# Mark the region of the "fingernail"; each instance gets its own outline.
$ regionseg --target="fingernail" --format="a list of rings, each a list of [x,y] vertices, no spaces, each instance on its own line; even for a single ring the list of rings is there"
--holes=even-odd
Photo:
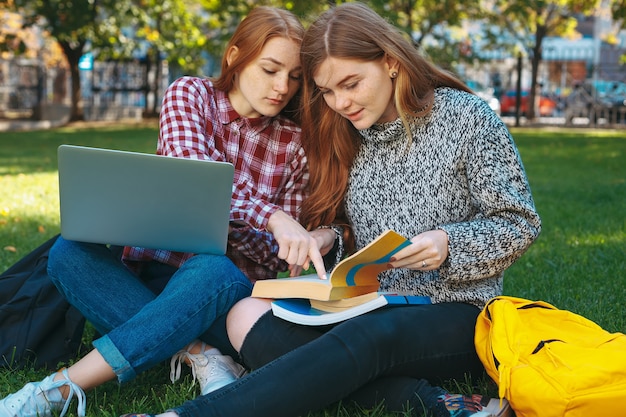
[[[396,258],[392,256],[390,259],[390,262],[395,262],[396,260]]]
[[[387,266],[388,269],[392,269],[395,267],[390,263],[388,263]]]

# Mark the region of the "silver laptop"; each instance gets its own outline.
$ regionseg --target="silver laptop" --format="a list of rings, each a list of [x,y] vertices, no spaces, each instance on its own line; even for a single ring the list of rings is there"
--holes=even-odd
[[[231,163],[186,159],[123,151],[68,145],[61,145],[58,149],[58,162],[61,235],[68,240],[198,253],[225,254],[226,248],[234,169]]]

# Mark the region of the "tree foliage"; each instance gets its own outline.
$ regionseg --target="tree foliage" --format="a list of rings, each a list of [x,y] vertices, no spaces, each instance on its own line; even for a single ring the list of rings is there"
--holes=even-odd
[[[97,36],[92,39],[92,47],[99,57],[105,59],[126,59],[146,54],[155,51],[166,60],[174,65],[186,68],[193,73],[199,71],[206,61],[201,52],[206,50],[210,36],[205,30],[207,18],[196,2],[184,0],[117,0],[107,5],[103,10],[104,15],[99,24]]]
[[[74,120],[83,118],[82,111],[79,107],[80,91],[80,81],[78,69],[78,62],[83,53],[85,45],[94,32],[94,25],[97,15],[97,8],[93,2],[77,0],[3,0],[3,5],[8,10],[18,13],[22,16],[22,27],[27,28],[37,26],[42,28],[57,41],[67,59],[72,79],[72,87],[71,92],[72,104],[70,118]]]
[[[90,44],[95,56],[101,60],[117,60],[139,59],[145,63],[147,70],[155,69],[156,73],[152,85],[147,85],[145,105],[149,105],[148,95],[153,95],[152,108],[146,108],[147,114],[156,114],[159,92],[159,81],[161,77],[161,61],[167,61],[170,69],[175,73],[201,74],[209,57],[211,33],[207,29],[208,17],[196,2],[188,0],[120,0],[109,3],[103,8],[102,18],[98,26],[98,32]]]
[[[6,9],[0,1],[0,26],[3,30],[0,30],[0,57],[5,57],[13,55],[21,55],[27,52],[27,45],[29,33],[23,29],[23,20],[21,16]]]
[[[617,22],[622,29],[626,29],[626,0],[613,0],[611,8],[612,12],[613,19]]]
[[[416,47],[426,53],[437,64],[448,69],[452,69],[460,62],[471,61],[477,58],[472,47],[472,36],[464,26],[468,20],[480,18],[483,14],[483,2],[461,2],[457,0],[370,0],[369,5],[389,21],[406,33]]]

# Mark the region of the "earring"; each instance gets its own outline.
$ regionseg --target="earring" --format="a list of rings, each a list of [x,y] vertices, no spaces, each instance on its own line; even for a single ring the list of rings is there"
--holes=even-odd
[[[399,74],[395,71],[393,71],[390,76],[391,76],[392,79],[395,79],[398,75]]]

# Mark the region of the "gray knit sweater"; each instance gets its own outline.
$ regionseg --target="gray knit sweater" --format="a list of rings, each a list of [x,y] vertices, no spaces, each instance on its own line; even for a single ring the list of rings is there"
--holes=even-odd
[[[490,298],[502,293],[503,271],[522,255],[540,232],[540,218],[536,212],[523,166],[513,140],[504,124],[479,97],[449,88],[436,89],[432,113],[427,117],[414,120],[412,142],[408,143],[403,124],[399,120],[361,130],[362,144],[351,171],[345,202],[348,216],[355,232],[357,248],[363,247],[386,229],[392,229],[409,238],[428,230],[439,229],[446,231],[449,238],[449,256],[438,270],[424,272],[399,268],[380,275],[381,291],[395,291],[430,296],[435,303],[452,301],[467,302],[482,308]]]

